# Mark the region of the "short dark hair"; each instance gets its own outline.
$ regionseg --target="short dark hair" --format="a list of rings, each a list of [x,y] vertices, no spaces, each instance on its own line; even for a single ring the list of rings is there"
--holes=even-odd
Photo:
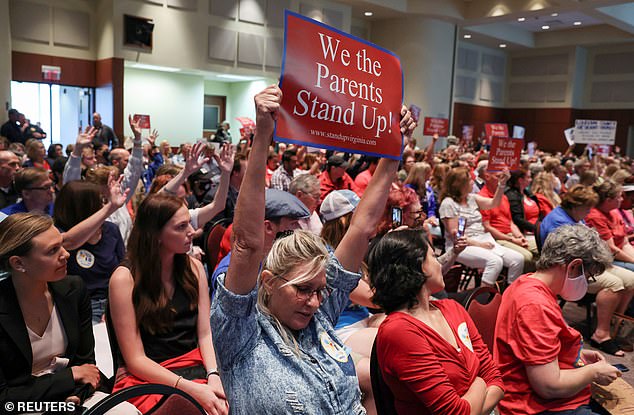
[[[290,150],[285,150],[282,156],[282,162],[286,162],[291,161],[291,159],[292,157],[297,155],[297,151],[294,149],[288,149]]]
[[[404,307],[410,308],[418,303],[417,296],[427,278],[423,273],[422,266],[426,259],[429,246],[425,238],[425,233],[420,229],[409,229],[388,233],[373,243],[368,256],[368,267],[370,278],[370,283],[375,292],[372,301],[381,307],[388,314]]]

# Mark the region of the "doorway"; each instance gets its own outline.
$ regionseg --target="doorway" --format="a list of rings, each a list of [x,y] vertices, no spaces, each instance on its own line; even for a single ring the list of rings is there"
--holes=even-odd
[[[75,142],[79,129],[83,129],[90,124],[94,105],[94,88],[86,88],[62,85],[11,81],[11,97],[12,107],[25,114],[32,124],[38,124],[47,134],[47,138],[43,142],[47,148],[51,143],[61,143],[64,147]]]

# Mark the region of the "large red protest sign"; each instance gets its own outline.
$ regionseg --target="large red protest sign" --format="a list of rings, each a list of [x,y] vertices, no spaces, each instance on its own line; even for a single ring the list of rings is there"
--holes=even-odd
[[[424,126],[423,135],[432,135],[436,134],[440,137],[447,137],[449,129],[449,120],[446,118],[442,118],[424,117]]]
[[[151,128],[150,119],[150,115],[137,114],[133,114],[133,121],[138,124],[139,128],[144,129],[149,129]]]
[[[520,165],[519,161],[524,144],[524,140],[504,137],[494,137],[491,138],[491,146],[489,155],[488,168],[489,171],[500,171],[504,169],[504,167],[508,167],[510,171],[518,170]]]
[[[490,138],[493,137],[509,137],[508,125],[503,123],[486,123],[485,126],[486,133],[486,137]]]
[[[400,61],[393,53],[355,37],[290,11],[285,11],[285,41],[280,87],[284,93],[275,133],[275,140],[317,147],[382,156],[399,159],[403,144],[399,124],[403,92],[403,83]]]

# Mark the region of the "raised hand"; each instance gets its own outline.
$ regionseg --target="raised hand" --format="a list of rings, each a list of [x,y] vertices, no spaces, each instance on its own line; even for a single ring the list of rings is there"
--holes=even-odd
[[[222,147],[220,151],[220,155],[214,154],[214,157],[220,168],[222,172],[230,173],[233,169],[234,157],[237,148],[229,143],[225,143]]]
[[[91,144],[97,132],[95,128],[89,125],[84,132],[80,132],[76,140],[76,147],[79,151]]]
[[[504,167],[504,169],[502,172],[498,173],[498,186],[505,186],[507,182],[510,177],[510,173],[508,167]]]
[[[206,143],[200,142],[196,142],[193,146],[187,157],[185,164],[184,171],[187,177],[200,169],[203,165],[209,161],[209,157],[203,157],[203,154],[206,148]]]
[[[282,98],[282,90],[276,85],[272,85],[255,95],[254,99],[256,110],[256,115],[257,135],[263,137],[268,140],[272,137],[274,128]]]
[[[157,130],[155,129],[153,129],[150,134],[147,140],[148,142],[151,146],[154,146],[157,138],[158,138],[159,134]]]
[[[401,132],[404,136],[404,146],[407,146],[412,136],[413,132],[416,127],[416,123],[411,115],[411,112],[407,108],[407,107],[403,105],[400,113],[401,117],[400,124],[399,122]]]
[[[140,142],[141,140],[141,129],[139,125],[140,120],[135,122],[133,119],[132,114],[131,116],[130,113],[128,118],[130,127],[134,135],[134,141],[136,142]]]
[[[125,204],[130,189],[126,189],[125,191],[122,191],[122,186],[121,184],[124,176],[120,175],[117,179],[115,174],[111,173],[108,178],[108,201],[112,206],[115,211]]]

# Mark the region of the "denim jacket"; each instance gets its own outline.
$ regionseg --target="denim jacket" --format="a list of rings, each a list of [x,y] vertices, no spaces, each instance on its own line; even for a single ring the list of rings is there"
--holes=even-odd
[[[365,414],[352,358],[336,336],[333,328],[348,300],[349,294],[356,287],[361,275],[344,270],[332,253],[326,269],[327,281],[334,289],[331,296],[321,305],[306,328],[300,331],[297,340],[300,351],[300,357],[285,343],[270,317],[262,313],[257,306],[257,287],[247,295],[237,295],[227,290],[224,284],[224,276],[219,278],[211,309],[211,324],[215,349],[222,381],[229,402],[231,414],[307,414],[324,415],[328,414],[357,415]]]

